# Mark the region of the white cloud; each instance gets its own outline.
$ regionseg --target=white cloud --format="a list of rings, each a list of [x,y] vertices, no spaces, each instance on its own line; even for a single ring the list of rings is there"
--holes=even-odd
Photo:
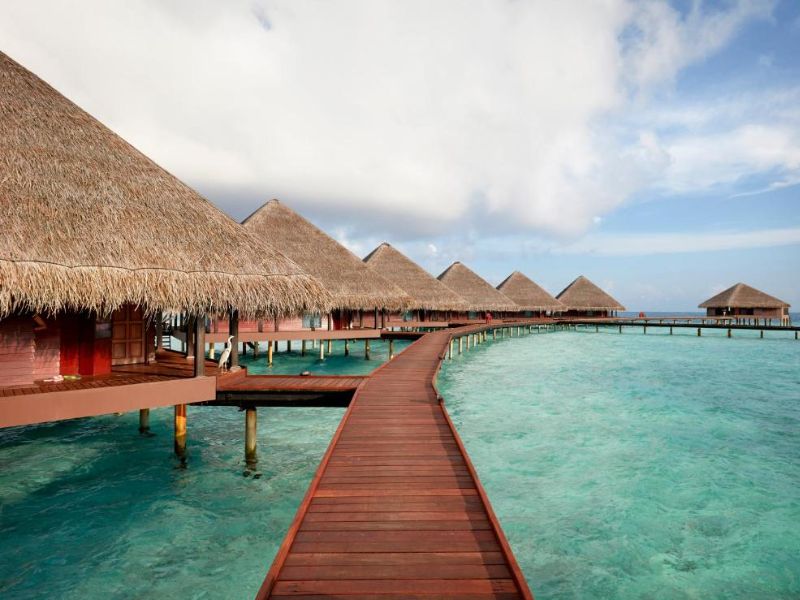
[[[559,234],[579,234],[636,192],[669,174],[686,186],[703,185],[689,163],[720,140],[666,139],[647,129],[619,132],[607,122],[642,108],[642,97],[673,80],[679,70],[724,46],[747,20],[768,16],[772,2],[738,1],[723,10],[705,11],[698,2],[684,17],[662,0],[644,3],[620,0],[574,2],[438,1],[311,2],[306,0],[136,2],[89,0],[77,11],[70,3],[31,0],[0,7],[0,31],[6,51],[59,88],[160,163],[193,184],[215,192],[218,201],[245,193],[252,204],[276,196],[319,206],[329,205],[364,222],[378,218],[419,231],[444,231],[464,219],[501,221],[513,226]],[[751,131],[756,143],[776,144],[775,153],[793,149],[794,142],[764,129]],[[748,157],[729,156],[708,167],[724,179]],[[776,161],[774,155],[748,158],[759,169]]]
[[[555,254],[582,254],[600,256],[636,256],[714,251],[774,247],[800,244],[800,228],[783,228],[746,231],[683,233],[614,234],[592,233],[573,243],[557,246],[553,245],[549,246],[549,251]]]

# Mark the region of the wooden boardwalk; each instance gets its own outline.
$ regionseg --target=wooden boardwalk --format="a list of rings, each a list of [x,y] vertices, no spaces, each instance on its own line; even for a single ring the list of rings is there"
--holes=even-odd
[[[489,326],[472,326],[428,334],[375,372],[360,386],[337,430],[258,595],[259,599],[347,598],[392,600],[403,598],[498,599],[533,598],[529,590],[463,446],[432,383],[451,336],[483,330]]]

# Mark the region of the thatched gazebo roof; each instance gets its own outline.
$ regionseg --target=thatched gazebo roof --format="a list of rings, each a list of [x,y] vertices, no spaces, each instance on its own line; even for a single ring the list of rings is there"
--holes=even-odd
[[[469,309],[466,301],[448,287],[432,276],[425,270],[389,244],[384,242],[363,259],[365,263],[403,290],[411,298],[412,302],[409,308],[416,309],[440,311],[465,311]]]
[[[743,283],[738,283],[733,286],[723,291],[709,299],[699,305],[699,308],[789,308],[790,304]]]
[[[496,287],[501,292],[507,297],[517,304],[520,310],[527,311],[555,311],[564,309],[563,304],[526,276],[519,271],[515,271]]]
[[[456,261],[442,273],[439,275],[438,279],[460,296],[466,300],[469,306],[468,310],[475,311],[516,311],[520,309],[508,298],[479,276],[460,262]]]
[[[309,221],[277,200],[270,200],[243,221],[244,229],[259,236],[263,236],[322,283],[333,297],[333,307],[354,310],[379,308],[391,310],[402,310],[412,301],[402,290],[370,268],[356,255]]]
[[[624,306],[584,276],[579,276],[555,297],[565,306],[565,310],[625,310]]]
[[[51,313],[63,309],[88,309],[105,315],[127,301],[144,307],[148,311],[219,312],[237,310],[249,317],[290,314],[328,305],[330,298],[320,284],[283,255],[264,244],[182,182],[175,178],[42,80],[0,52],[0,226],[4,240],[0,252],[0,316],[23,310]]]

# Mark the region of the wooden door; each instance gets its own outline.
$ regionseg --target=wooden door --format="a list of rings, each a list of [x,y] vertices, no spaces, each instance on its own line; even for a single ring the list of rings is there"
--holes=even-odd
[[[132,305],[125,305],[112,314],[112,365],[119,365],[139,363],[145,362],[144,352],[145,348],[144,339],[144,317],[141,309]]]

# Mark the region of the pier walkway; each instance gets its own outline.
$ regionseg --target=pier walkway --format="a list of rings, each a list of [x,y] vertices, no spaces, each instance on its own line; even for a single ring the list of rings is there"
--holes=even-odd
[[[432,382],[451,339],[509,325],[500,323],[493,325],[477,325],[426,334],[391,361],[381,366],[359,387],[338,428],[257,597],[261,600],[268,598],[340,598],[392,600],[402,598],[502,599],[533,598],[530,592],[461,441]]]

